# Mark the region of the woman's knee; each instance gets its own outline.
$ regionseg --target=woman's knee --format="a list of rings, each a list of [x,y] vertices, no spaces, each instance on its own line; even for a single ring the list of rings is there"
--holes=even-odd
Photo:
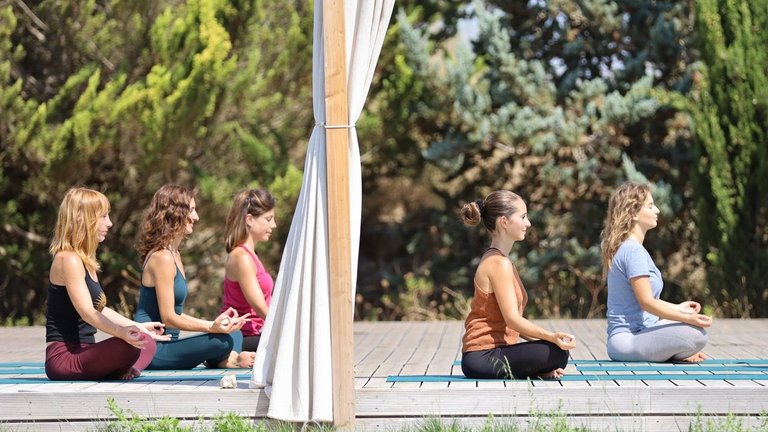
[[[228,334],[211,334],[211,339],[220,350],[229,352],[233,350],[234,346],[234,340],[232,336]]]
[[[101,352],[119,361],[132,364],[141,355],[141,349],[136,347],[121,339],[115,337],[107,340],[110,344],[100,348],[100,352]]]
[[[568,362],[569,352],[560,348],[559,346],[553,343],[548,341],[544,341],[547,346],[549,352],[548,355],[548,363],[558,368],[562,368],[566,367]]]
[[[569,356],[569,352],[560,348],[556,346],[553,352],[553,358],[560,369],[561,368],[565,368],[567,365]]]
[[[215,367],[215,365],[229,358],[230,353],[233,351],[234,343],[233,338],[228,334],[211,334],[209,338],[210,347],[206,351],[207,357],[206,362]]]
[[[144,344],[142,348],[139,353],[145,356],[149,355],[154,356],[158,348],[157,343],[149,334],[144,333],[141,335],[141,339]]]
[[[691,333],[691,340],[694,346],[698,351],[704,348],[708,342],[708,333],[705,329],[697,327],[693,327]]]

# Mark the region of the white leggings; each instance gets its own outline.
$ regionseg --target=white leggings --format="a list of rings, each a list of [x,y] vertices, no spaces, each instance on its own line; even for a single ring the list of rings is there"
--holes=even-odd
[[[614,361],[638,361],[661,362],[682,360],[701,351],[708,341],[708,335],[704,329],[675,321],[661,320],[656,325],[644,329],[636,333],[626,332],[614,334],[607,339],[607,355]]]

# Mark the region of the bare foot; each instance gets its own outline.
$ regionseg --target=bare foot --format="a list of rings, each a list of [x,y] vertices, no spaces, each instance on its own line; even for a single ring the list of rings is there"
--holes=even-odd
[[[683,362],[694,363],[698,363],[709,358],[709,356],[702,352],[699,352],[687,358],[680,360]]]
[[[256,352],[244,351],[238,355],[237,362],[238,366],[242,368],[252,368],[255,362]]]
[[[131,380],[141,375],[141,372],[135,368],[132,367],[127,371],[123,374],[118,376],[117,378],[121,380]]]
[[[255,359],[255,352],[244,351],[238,354],[238,353],[234,351],[230,353],[229,358],[222,361],[219,367],[224,368],[250,368],[253,366]]]
[[[544,379],[558,379],[564,375],[566,374],[562,368],[558,368],[558,369],[538,375],[539,378]]]

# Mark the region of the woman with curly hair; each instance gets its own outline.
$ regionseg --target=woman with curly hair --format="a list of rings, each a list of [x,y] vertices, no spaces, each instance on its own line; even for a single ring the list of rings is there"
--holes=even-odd
[[[98,280],[97,273],[101,267],[96,258],[97,245],[104,241],[112,223],[109,217],[110,205],[106,197],[100,192],[85,188],[72,188],[66,193],[60,206],[50,251],[53,261],[50,269],[46,317],[46,352],[45,367],[46,375],[52,380],[133,379],[150,363],[155,351],[155,339],[164,340],[162,324],[158,322],[135,323],[106,306],[106,297]],[[94,336],[97,329],[113,336],[97,343]]]
[[[470,227],[482,223],[491,236],[491,244],[483,255],[474,276],[474,294],[469,315],[466,319],[462,353],[462,371],[466,377],[478,379],[503,378],[561,378],[568,361],[568,350],[575,348],[575,337],[567,333],[547,331],[522,316],[528,297],[514,264],[509,255],[515,242],[524,240],[530,224],[525,203],[520,196],[510,191],[500,190],[491,193],[484,199],[479,199],[463,206],[461,213],[464,223]],[[521,336],[525,341],[518,341]]]
[[[267,271],[255,251],[257,244],[269,240],[273,231],[276,227],[274,209],[276,199],[265,189],[244,189],[235,196],[227,218],[226,227],[226,249],[228,253],[225,270],[223,301],[222,311],[233,308],[240,314],[250,314],[251,320],[242,327],[243,339],[243,350],[256,351],[264,322],[268,310],[274,284],[272,277]]]
[[[233,349],[235,338],[243,338],[239,330],[248,321],[249,314],[240,316],[231,308],[223,312],[212,321],[200,319],[184,313],[184,303],[188,293],[185,270],[179,251],[182,240],[193,232],[194,225],[199,219],[196,209],[196,203],[192,191],[182,186],[170,184],[163,186],[154,194],[141,226],[137,249],[143,263],[139,299],[135,317],[137,321],[162,321],[171,335],[171,341],[159,343],[156,354],[147,369],[190,369],[202,363],[211,368],[223,368],[252,367],[255,356],[253,352],[236,353]],[[204,333],[179,339],[180,330]]]
[[[700,313],[701,305],[694,301],[685,301],[679,304],[673,304],[660,299],[663,286],[661,273],[642,244],[647,232],[657,226],[659,210],[654,203],[650,186],[646,184],[627,182],[618,187],[611,196],[601,238],[603,273],[607,280],[608,295],[607,304],[608,331],[607,350],[610,359],[618,361],[647,361],[658,362],[673,361],[700,362],[708,357],[701,351],[707,342],[708,336],[704,329],[711,325],[713,319]]]

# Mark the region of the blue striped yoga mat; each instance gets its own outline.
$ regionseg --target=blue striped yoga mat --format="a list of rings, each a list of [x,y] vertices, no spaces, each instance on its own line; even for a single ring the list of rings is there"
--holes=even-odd
[[[661,380],[755,380],[765,381],[768,380],[768,374],[758,373],[753,374],[643,374],[591,375],[566,375],[560,378],[559,381],[604,381],[625,380],[637,381],[642,380],[647,381],[652,380],[656,381]],[[468,378],[462,375],[401,375],[397,376],[388,376],[386,382],[462,382],[487,381],[528,381],[526,380],[493,379],[481,380]],[[558,379],[549,379],[545,381],[558,381]]]
[[[633,365],[580,365],[576,364],[576,369],[581,372],[612,371],[674,371],[697,372],[714,372],[721,371],[744,372],[751,372],[768,371],[768,365],[743,365],[739,364],[729,365],[721,365],[669,364],[649,365],[645,364]]]
[[[712,364],[735,365],[761,365],[768,366],[768,359],[708,359],[698,363],[680,362],[620,362],[607,359],[603,360],[577,360],[569,359],[569,363],[578,365],[599,364],[625,364],[630,365],[634,364],[647,365],[707,365]]]
[[[16,367],[9,367],[4,364],[0,364],[0,377],[4,375],[30,375],[45,374],[45,369],[42,365],[37,367],[28,366]],[[210,371],[230,371],[231,373],[242,372],[244,369],[211,369],[200,366],[192,369],[180,370],[146,370],[142,372],[142,375],[166,375],[170,373],[180,373],[182,374],[190,372],[207,370]]]
[[[44,367],[44,363],[38,362],[8,362],[4,363],[0,363],[0,369],[3,368],[26,367],[40,367],[40,368]]]
[[[141,376],[131,381],[140,382],[175,381],[190,381],[219,380],[225,375],[235,374],[238,379],[250,379],[250,373],[244,373],[244,369],[209,369],[201,366],[188,370],[144,370]],[[0,384],[33,384],[56,383],[87,382],[111,382],[120,380],[82,381],[53,381],[46,378],[44,364],[37,362],[10,362],[8,363],[0,363]],[[206,374],[193,374],[206,370],[211,372]],[[27,377],[22,375],[36,375]]]
[[[712,371],[720,370],[727,371],[738,371],[744,368],[743,370],[768,370],[768,359],[710,359],[699,363],[665,363],[643,362],[617,362],[610,360],[569,360],[569,364],[575,365],[578,370],[591,371],[617,371],[621,370],[632,371],[670,371],[685,370]],[[453,366],[461,366],[461,361],[457,360],[453,362]]]
[[[157,382],[180,381],[198,381],[219,380],[225,375],[217,375],[213,374],[205,375],[142,375],[129,381],[117,380],[109,380],[91,381],[87,380],[69,381],[53,381],[45,377],[11,378],[0,378],[0,384],[58,384],[92,382],[94,383],[101,382]],[[235,375],[238,380],[250,380],[251,376],[249,372],[248,374]]]

